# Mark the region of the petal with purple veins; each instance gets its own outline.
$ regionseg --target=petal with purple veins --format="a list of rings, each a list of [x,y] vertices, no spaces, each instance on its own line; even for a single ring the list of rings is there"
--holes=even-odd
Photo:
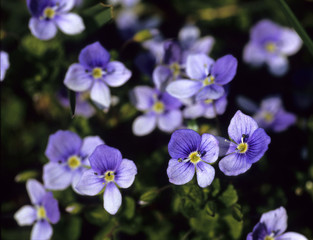
[[[245,154],[240,154],[234,153],[227,156],[226,156],[220,160],[219,165],[220,170],[226,175],[231,176],[236,176],[245,172],[251,167],[251,164],[247,162],[247,156],[246,158]]]
[[[269,233],[274,232],[277,234],[275,235],[281,235],[287,228],[287,215],[286,211],[284,207],[280,207],[280,208],[264,213],[261,217],[260,222],[265,224]]]
[[[213,66],[212,68],[211,75],[214,76],[215,80],[216,83],[219,84],[224,85],[230,82],[234,77],[236,73],[237,69],[238,62],[236,58],[234,56],[230,55],[225,55],[217,60]]]
[[[180,162],[176,159],[171,159],[169,162],[167,170],[167,174],[171,183],[178,185],[182,185],[190,181],[193,177],[195,173],[195,165],[189,162]]]
[[[108,212],[113,215],[116,214],[121,205],[122,201],[122,197],[120,192],[119,190],[113,182],[109,182],[111,183],[108,183],[104,192],[103,199],[104,209]]]
[[[135,178],[135,176],[137,173],[137,169],[135,164],[132,160],[124,159],[123,159],[120,165],[115,174],[115,178],[114,179],[118,186],[122,188],[127,188],[131,186]]]
[[[217,140],[214,136],[210,134],[204,133],[201,137],[201,142],[199,147],[199,151],[201,154],[201,159],[206,162],[208,163],[212,163],[216,161],[219,155],[219,144]]]
[[[269,144],[271,140],[270,138],[262,128],[260,128],[255,131],[254,132],[251,137],[250,136],[247,142],[248,146],[248,149],[246,153],[247,157],[247,161],[250,163],[254,163],[258,161],[264,154],[267,150],[268,148],[268,144]]]
[[[87,169],[89,170],[84,171],[80,179],[75,187],[75,188],[79,193],[80,194],[92,196],[96,195],[105,187],[104,183],[105,183],[104,179],[97,173],[92,169]]]
[[[207,187],[208,186],[212,183],[213,180],[215,175],[215,169],[210,165],[201,161],[197,163],[196,167],[197,181],[199,186],[203,188]]]

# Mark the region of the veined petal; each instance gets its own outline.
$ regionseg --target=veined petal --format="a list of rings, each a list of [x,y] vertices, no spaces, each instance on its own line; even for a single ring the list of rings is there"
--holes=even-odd
[[[104,82],[100,80],[96,80],[91,90],[90,96],[93,101],[107,108],[110,106],[111,101],[111,97],[110,90]]]
[[[48,218],[50,222],[54,224],[58,222],[60,218],[60,213],[59,209],[58,202],[53,196],[52,192],[47,192],[44,197],[43,200],[42,205],[46,211],[47,217]]]
[[[289,67],[289,63],[287,57],[281,56],[274,56],[276,57],[269,58],[267,61],[268,66],[271,73],[276,76],[281,76],[285,74],[288,71]]]
[[[73,174],[71,170],[68,167],[58,163],[54,162],[50,162],[46,164],[45,164],[43,168],[43,177],[44,185],[47,189],[56,190],[62,190],[68,187],[71,183]]]
[[[156,115],[152,114],[147,114],[139,116],[135,119],[132,125],[132,129],[133,133],[137,136],[142,136],[147,135],[152,132],[155,128],[157,123],[157,120]]]
[[[215,82],[219,84],[224,85],[230,82],[234,77],[236,73],[237,69],[238,62],[236,58],[234,56],[230,55],[225,55],[217,60],[213,66],[212,69],[212,74],[215,78]]]
[[[57,32],[57,28],[54,22],[50,20],[41,20],[38,18],[36,18],[32,17],[29,22],[29,27],[30,29],[32,34],[39,39],[43,40],[47,40],[51,39],[55,36]]]
[[[49,136],[49,138],[45,154],[47,157],[51,162],[66,161],[69,156],[79,154],[79,151],[82,144],[82,140],[81,139],[76,133],[70,131],[66,131],[60,130],[55,133]]]
[[[69,35],[73,35],[81,33],[85,28],[82,18],[78,15],[74,13],[64,13],[66,14],[61,14],[56,17],[55,20],[56,24],[62,32]]]
[[[227,156],[226,156],[220,160],[219,165],[220,170],[226,175],[231,176],[236,176],[245,172],[251,167],[251,164],[247,162],[247,158],[244,154],[240,154],[234,153]]]
[[[171,79],[172,75],[172,73],[169,67],[165,66],[158,66],[154,69],[153,74],[153,81],[156,87],[160,90],[164,88],[167,82]]]
[[[46,192],[44,186],[36,180],[34,179],[29,179],[26,184],[26,188],[29,196],[33,205],[37,205],[40,204]]]
[[[257,162],[264,154],[267,150],[268,148],[268,144],[269,144],[271,140],[270,138],[262,128],[260,128],[256,130],[248,140],[247,142],[248,146],[248,149],[246,153],[248,158],[247,159],[248,162],[251,163]]]
[[[190,129],[180,129],[175,131],[172,135],[168,145],[168,150],[170,155],[173,159],[186,158],[188,157],[191,152],[197,151],[201,142],[201,138],[199,134],[196,132]]]
[[[96,147],[102,144],[104,144],[104,141],[98,136],[88,136],[83,139],[83,141],[81,149],[81,155],[85,157],[89,157],[90,154],[94,151]]]
[[[92,196],[97,195],[105,186],[104,184],[105,182],[103,178],[99,177],[99,174],[97,173],[92,169],[87,169],[89,170],[84,171],[79,181],[75,187],[80,194],[82,194]]]
[[[165,132],[171,132],[173,131],[180,126],[181,126],[183,119],[182,114],[180,110],[171,110],[166,113],[159,116],[157,121],[158,127],[161,130]]]
[[[282,31],[281,39],[280,43],[282,44],[278,47],[280,47],[280,51],[284,54],[288,56],[288,55],[292,55],[299,51],[302,46],[302,41],[298,34],[293,29],[285,28]]]
[[[304,235],[294,232],[287,232],[285,233],[280,236],[276,237],[277,240],[307,240],[309,239],[304,236]]]
[[[42,221],[37,221],[33,227],[31,233],[31,240],[46,240],[50,239],[53,233],[53,231],[52,227],[48,221],[44,220]]]
[[[110,86],[113,87],[118,87],[122,85],[129,80],[132,74],[131,71],[126,68],[123,63],[116,61],[111,61],[113,62],[109,62],[106,69],[107,70],[107,74],[103,77],[105,82]]]
[[[118,185],[119,187],[123,188],[127,188],[131,186],[135,178],[135,176],[137,173],[137,169],[135,164],[132,160],[124,159],[123,159],[119,167],[116,172],[115,177],[115,181]]]
[[[237,146],[237,145],[224,138],[219,136],[215,136],[215,137],[217,140],[219,144],[219,154],[220,158],[222,156],[228,155],[227,154],[235,152],[235,150]]]
[[[244,114],[243,114],[239,109],[231,120],[228,129],[228,133],[230,138],[233,139],[238,145],[241,141],[241,139],[244,133],[247,137],[251,137],[253,133],[258,127],[258,126],[255,120],[249,116]]]
[[[193,54],[188,56],[186,62],[186,71],[187,75],[193,79],[198,80],[203,80],[207,77],[210,72],[211,66],[212,66],[214,62],[215,61],[207,56],[207,55],[201,53],[199,54]]]
[[[74,91],[81,92],[88,90],[91,86],[93,81],[92,77],[87,74],[84,67],[80,64],[79,64],[75,63],[77,64],[72,64],[69,68],[65,76],[64,83],[66,87]]]
[[[177,80],[173,82],[172,82],[166,87],[166,91],[173,96],[177,98],[187,98],[191,97],[197,93],[201,88],[202,86],[202,82],[200,81],[195,81],[191,80],[181,79],[182,80]]]
[[[265,224],[267,228],[268,232],[275,232],[277,236],[278,235],[281,235],[287,228],[287,215],[286,211],[284,207],[280,207],[280,208],[264,213],[261,217],[260,222]]]
[[[104,209],[109,213],[112,215],[116,214],[121,205],[122,201],[122,197],[120,192],[113,182],[109,182],[106,187],[105,191],[104,192],[103,199]]]
[[[81,51],[79,55],[79,61],[85,68],[89,68],[91,70],[96,67],[98,67],[105,68],[107,65],[110,59],[110,55],[108,51],[104,48],[102,46],[99,42],[95,42],[95,43],[88,45],[83,49]]]
[[[23,226],[32,225],[36,219],[37,217],[37,213],[35,208],[29,205],[26,205],[22,207],[14,214],[14,218],[17,222],[19,226]]]
[[[131,98],[133,103],[138,110],[144,111],[150,109],[152,106],[154,101],[153,97],[155,93],[156,95],[155,89],[152,88],[147,86],[138,86],[134,88],[131,93]]]
[[[190,106],[186,106],[183,111],[184,117],[190,119],[195,119],[200,117],[203,116],[205,108],[204,108],[202,104],[198,102],[198,103],[195,104]]]
[[[203,188],[204,188],[211,184],[214,178],[215,174],[215,169],[210,165],[201,161],[197,163],[196,167],[197,181],[199,186]]]
[[[208,163],[212,163],[216,161],[219,155],[219,144],[217,140],[214,136],[210,134],[204,133],[201,137],[201,141],[200,145],[199,150],[201,154],[201,159],[206,162]]]
[[[182,185],[190,181],[193,177],[195,173],[195,165],[189,162],[180,162],[176,159],[171,159],[169,162],[169,164],[167,170],[167,174],[171,183],[178,185]]]
[[[112,171],[116,171],[119,167],[121,163],[122,159],[122,157],[121,153],[118,149],[102,144],[104,145],[101,145],[97,146],[93,153],[90,155],[89,159],[92,169],[100,174],[104,174],[108,170]]]
[[[197,94],[196,95],[196,101],[200,101],[210,99],[214,99],[212,100],[218,99],[224,95],[225,91],[223,87],[224,86],[221,86],[216,84],[212,84],[205,87]]]

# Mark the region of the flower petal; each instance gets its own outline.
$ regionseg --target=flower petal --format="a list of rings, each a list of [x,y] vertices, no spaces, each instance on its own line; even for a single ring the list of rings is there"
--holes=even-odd
[[[202,115],[206,118],[211,119],[216,117],[216,114],[217,112],[217,115],[221,115],[225,112],[227,105],[227,99],[225,94],[224,96],[216,100],[215,103],[216,113],[215,112],[214,107],[212,103],[210,104],[206,104],[206,109],[205,107],[204,115]]]
[[[71,10],[74,6],[76,2],[76,0],[58,0],[58,3],[60,7],[62,12],[67,12]]]
[[[210,165],[201,161],[197,163],[196,167],[197,181],[199,186],[203,188],[204,188],[211,184],[214,178],[215,174],[215,169]]]
[[[197,93],[201,88],[202,86],[202,82],[200,81],[195,81],[191,80],[181,79],[182,80],[177,80],[173,82],[172,82],[166,87],[166,91],[173,96],[177,98],[187,98],[191,97]]]
[[[289,126],[294,124],[296,121],[297,120],[296,115],[295,115],[291,113],[285,112],[284,110],[280,110],[276,115],[273,123],[272,126],[273,131],[278,132],[286,130]]]
[[[183,119],[182,114],[180,110],[173,110],[166,112],[166,113],[159,116],[157,121],[158,127],[161,130],[165,132],[171,132],[175,130],[176,128],[180,127],[183,121]]]
[[[49,3],[45,1],[31,0],[27,0],[26,3],[27,1],[27,6],[32,16],[37,17],[37,18],[40,17],[44,9],[48,4]]]
[[[93,80],[86,72],[84,67],[80,64],[75,63],[77,64],[72,64],[69,68],[65,76],[64,83],[66,87],[74,91],[81,92],[88,90],[91,87]]]
[[[234,77],[236,73],[237,69],[238,62],[236,58],[233,56],[229,54],[230,55],[226,55],[218,59],[215,63],[212,68],[212,74],[215,78],[215,82],[218,84],[224,85],[230,82]]]
[[[108,108],[110,105],[111,101],[111,97],[110,90],[104,82],[100,80],[96,80],[91,90],[90,96],[93,101],[99,104],[104,107]]]
[[[50,163],[45,164],[43,168],[43,177],[44,185],[47,189],[56,190],[63,190],[68,187],[71,183],[73,174],[71,170],[65,165],[54,162],[50,162]]]
[[[199,102],[195,104],[190,106],[186,106],[183,111],[184,117],[190,119],[195,119],[201,117],[204,113],[205,107],[204,109],[203,105]]]
[[[214,62],[215,61],[204,54],[200,53],[201,54],[193,54],[188,56],[186,62],[186,72],[189,77],[196,80],[203,80],[207,77],[210,72],[210,69]]]
[[[274,232],[275,232],[277,237],[277,235],[281,235],[287,228],[287,215],[286,211],[284,207],[280,207],[280,208],[264,213],[261,217],[260,222],[265,224],[269,233]]]
[[[31,240],[46,240],[50,239],[53,233],[53,231],[52,227],[48,221],[44,220],[42,221],[37,221],[33,227],[31,233]]]
[[[37,213],[35,208],[29,205],[26,205],[22,207],[14,214],[14,218],[17,222],[19,226],[23,226],[32,225],[37,218]]]
[[[147,86],[138,86],[134,88],[131,93],[131,99],[133,103],[138,110],[144,111],[150,109],[152,106],[154,101],[153,97],[156,93],[155,89],[152,88]]]
[[[237,144],[241,142],[241,139],[244,133],[247,137],[251,137],[253,133],[258,127],[258,126],[255,120],[249,116],[244,114],[243,114],[239,109],[231,120],[228,129],[228,133],[231,139],[233,139]]]
[[[155,129],[157,121],[156,115],[152,114],[146,114],[140,116],[135,119],[132,125],[132,129],[133,133],[137,136],[142,136],[147,135],[153,131]]]
[[[248,162],[250,163],[254,163],[258,161],[264,154],[267,151],[268,147],[269,142],[270,144],[271,139],[262,128],[260,128],[256,130],[248,140],[247,142],[248,146],[248,149],[246,153],[248,158],[247,159]]]
[[[123,63],[116,61],[111,61],[113,62],[109,62],[106,69],[107,73],[104,77],[103,76],[105,82],[110,86],[113,87],[118,87],[122,85],[129,80],[132,74],[131,71],[126,68]]]
[[[121,163],[122,159],[122,157],[121,153],[118,149],[102,144],[104,145],[101,145],[97,146],[93,153],[90,155],[89,159],[92,169],[102,175],[103,174],[108,170],[112,171],[116,171],[119,167]]]
[[[57,28],[54,22],[50,20],[41,20],[37,18],[32,17],[29,22],[29,27],[30,29],[32,34],[39,39],[43,40],[47,40],[51,39],[55,36],[57,32]]]
[[[182,185],[190,181],[193,177],[195,172],[195,165],[189,162],[180,162],[176,159],[171,159],[169,162],[169,164],[167,170],[167,174],[169,178],[169,182],[170,182],[177,185]]]
[[[105,185],[104,184],[105,182],[103,178],[99,177],[99,173],[98,175],[96,175],[94,170],[93,169],[89,169],[85,171],[84,171],[80,179],[75,187],[79,194],[82,194],[92,196],[96,195],[103,189]]]
[[[54,224],[58,222],[60,218],[60,213],[58,203],[58,201],[54,198],[52,193],[51,192],[47,192],[44,197],[43,199],[43,203],[42,204],[46,212],[48,218],[50,222]]]
[[[271,58],[267,61],[269,69],[272,74],[276,76],[281,76],[285,74],[288,71],[289,67],[289,63],[287,58],[283,56],[276,56]]]
[[[81,155],[85,157],[89,157],[90,154],[94,151],[96,147],[102,144],[104,144],[104,141],[98,136],[88,136],[83,139],[83,141],[81,149]]]
[[[236,176],[245,172],[251,167],[251,164],[247,162],[247,158],[245,154],[240,154],[234,153],[227,156],[226,156],[220,160],[219,165],[220,170],[226,175],[231,176]]]
[[[10,65],[9,59],[9,55],[5,52],[4,51],[0,51],[0,67],[1,65],[0,74],[0,81],[3,81],[5,76],[6,72]]]
[[[280,51],[287,56],[292,55],[299,51],[302,46],[302,41],[298,34],[292,29],[286,28],[285,27],[282,31],[280,46]]]
[[[85,171],[90,170],[86,168],[80,168],[75,171],[74,171],[72,179],[72,189],[78,194],[83,195],[83,193],[79,192],[77,188],[76,187],[78,184],[82,176]],[[88,162],[89,164],[89,159]]]
[[[84,27],[83,19],[78,15],[74,13],[65,13],[67,14],[62,14],[58,15],[55,19],[56,24],[62,32],[69,35],[73,35],[78,34],[85,30],[85,25]]]
[[[104,209],[109,213],[113,215],[116,214],[121,205],[122,201],[122,197],[120,192],[113,182],[109,182],[111,183],[108,183],[104,192],[103,199]]]
[[[165,110],[176,110],[182,106],[182,102],[178,99],[172,96],[166,92],[162,92],[161,94],[160,101],[163,102],[164,106],[165,106]]]
[[[246,112],[252,114],[256,113],[259,109],[258,105],[255,102],[248,98],[241,95],[240,95],[236,98],[236,102],[239,107],[240,108]]]
[[[215,40],[214,38],[210,36],[206,36],[199,39],[191,46],[190,51],[196,53],[203,53],[207,55],[208,54],[212,51],[211,50],[213,47]]]
[[[81,51],[79,55],[79,61],[85,68],[89,68],[91,70],[96,67],[98,67],[105,68],[107,65],[110,59],[110,55],[108,51],[104,48],[102,46],[99,42],[95,42],[95,43],[88,45],[83,49]]]
[[[275,238],[275,239],[280,240],[307,240],[309,239],[304,236],[304,235],[294,232],[287,232],[283,234],[282,235]]]
[[[115,177],[115,181],[118,185],[119,187],[123,188],[127,188],[131,186],[135,178],[135,176],[137,173],[137,169],[135,164],[132,160],[124,159],[123,159],[119,167],[116,172]]]
[[[163,90],[168,82],[171,78],[172,77],[172,73],[169,67],[165,66],[157,66],[153,71],[153,82],[158,90]]]
[[[40,204],[46,192],[46,191],[43,185],[36,180],[34,179],[29,179],[26,184],[26,188],[29,196],[31,200],[32,204],[36,205]]]
[[[200,36],[200,31],[198,27],[194,25],[187,25],[180,29],[180,30],[178,34],[178,38],[182,46],[186,49],[190,48],[190,47]]]
[[[234,153],[237,146],[237,145],[230,141],[224,138],[219,136],[215,136],[219,144],[219,157],[224,156],[231,153]]]
[[[212,84],[203,88],[196,96],[196,101],[200,101],[210,99],[214,99],[212,100],[218,99],[224,95],[225,91],[223,87],[224,86],[221,86],[216,84]]]
[[[248,63],[256,67],[261,65],[265,62],[266,56],[265,51],[258,45],[252,42],[250,42],[244,47],[243,54],[243,58],[244,62]]]
[[[181,158],[183,159],[188,157],[191,152],[197,151],[201,142],[201,138],[199,134],[196,132],[190,129],[180,129],[175,131],[172,135],[168,145],[168,150],[170,155],[173,159],[177,159]]]
[[[210,134],[204,133],[201,137],[201,141],[200,145],[199,150],[201,154],[201,159],[206,162],[208,163],[212,163],[216,161],[219,155],[219,145],[218,141],[214,136]]]

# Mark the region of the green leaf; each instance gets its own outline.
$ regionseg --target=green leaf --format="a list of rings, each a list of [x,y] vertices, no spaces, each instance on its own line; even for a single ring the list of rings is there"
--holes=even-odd
[[[68,95],[70,103],[71,113],[72,113],[72,117],[74,117],[75,113],[76,101],[76,93],[74,91],[70,90],[68,90]]]
[[[58,222],[54,228],[53,240],[54,239],[60,239],[75,240],[79,239],[81,233],[82,221],[79,217],[73,216],[67,216],[65,217],[63,216],[60,221],[61,222]]]
[[[212,201],[208,201],[205,206],[206,213],[210,216],[214,217],[214,216],[216,212],[216,206],[215,202]]]
[[[224,192],[219,196],[219,200],[227,207],[229,207],[236,203],[238,200],[238,196],[236,190],[235,190],[233,185],[230,184]]]
[[[284,0],[277,0],[281,8],[287,19],[290,23],[291,25],[297,32],[310,52],[313,57],[313,43],[309,36],[306,32],[305,30],[300,23],[297,18],[289,7]]]
[[[15,181],[18,182],[26,182],[28,179],[35,178],[38,176],[38,172],[34,170],[27,170],[29,171],[24,171],[20,173],[17,176],[16,174]]]
[[[238,221],[234,219],[231,215],[228,215],[224,217],[224,219],[229,228],[229,233],[232,237],[234,239],[239,239],[242,233],[243,225],[243,221],[238,222]]]
[[[238,204],[236,204],[232,206],[232,214],[233,218],[237,220],[238,221],[242,221],[243,219],[243,214],[241,208],[242,207]]]
[[[147,191],[141,195],[139,201],[140,199],[140,204],[143,205],[147,205],[149,204],[157,197],[158,193],[157,188],[151,188],[151,189]]]
[[[107,5],[103,3],[100,3],[87,9],[83,12],[84,20],[87,27],[88,25],[88,31],[91,32],[96,30],[103,26],[105,24],[109,22],[113,17],[113,6],[111,5]]]
[[[134,217],[135,213],[135,204],[136,206],[134,199],[130,197],[125,197],[124,208],[124,214],[127,219],[130,219]]]
[[[112,218],[103,208],[104,207],[98,207],[88,211],[86,211],[86,215],[85,215],[87,220],[92,224],[100,226],[106,225]]]
[[[212,196],[215,197],[219,194],[220,190],[220,180],[217,178],[216,177],[210,187],[211,190],[212,188]]]

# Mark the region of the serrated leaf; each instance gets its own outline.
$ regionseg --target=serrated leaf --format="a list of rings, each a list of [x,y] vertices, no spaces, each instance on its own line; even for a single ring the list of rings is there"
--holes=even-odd
[[[238,221],[242,221],[243,219],[243,214],[241,208],[242,207],[238,204],[234,204],[236,205],[233,205],[232,210],[232,214],[233,218],[237,220]]]

